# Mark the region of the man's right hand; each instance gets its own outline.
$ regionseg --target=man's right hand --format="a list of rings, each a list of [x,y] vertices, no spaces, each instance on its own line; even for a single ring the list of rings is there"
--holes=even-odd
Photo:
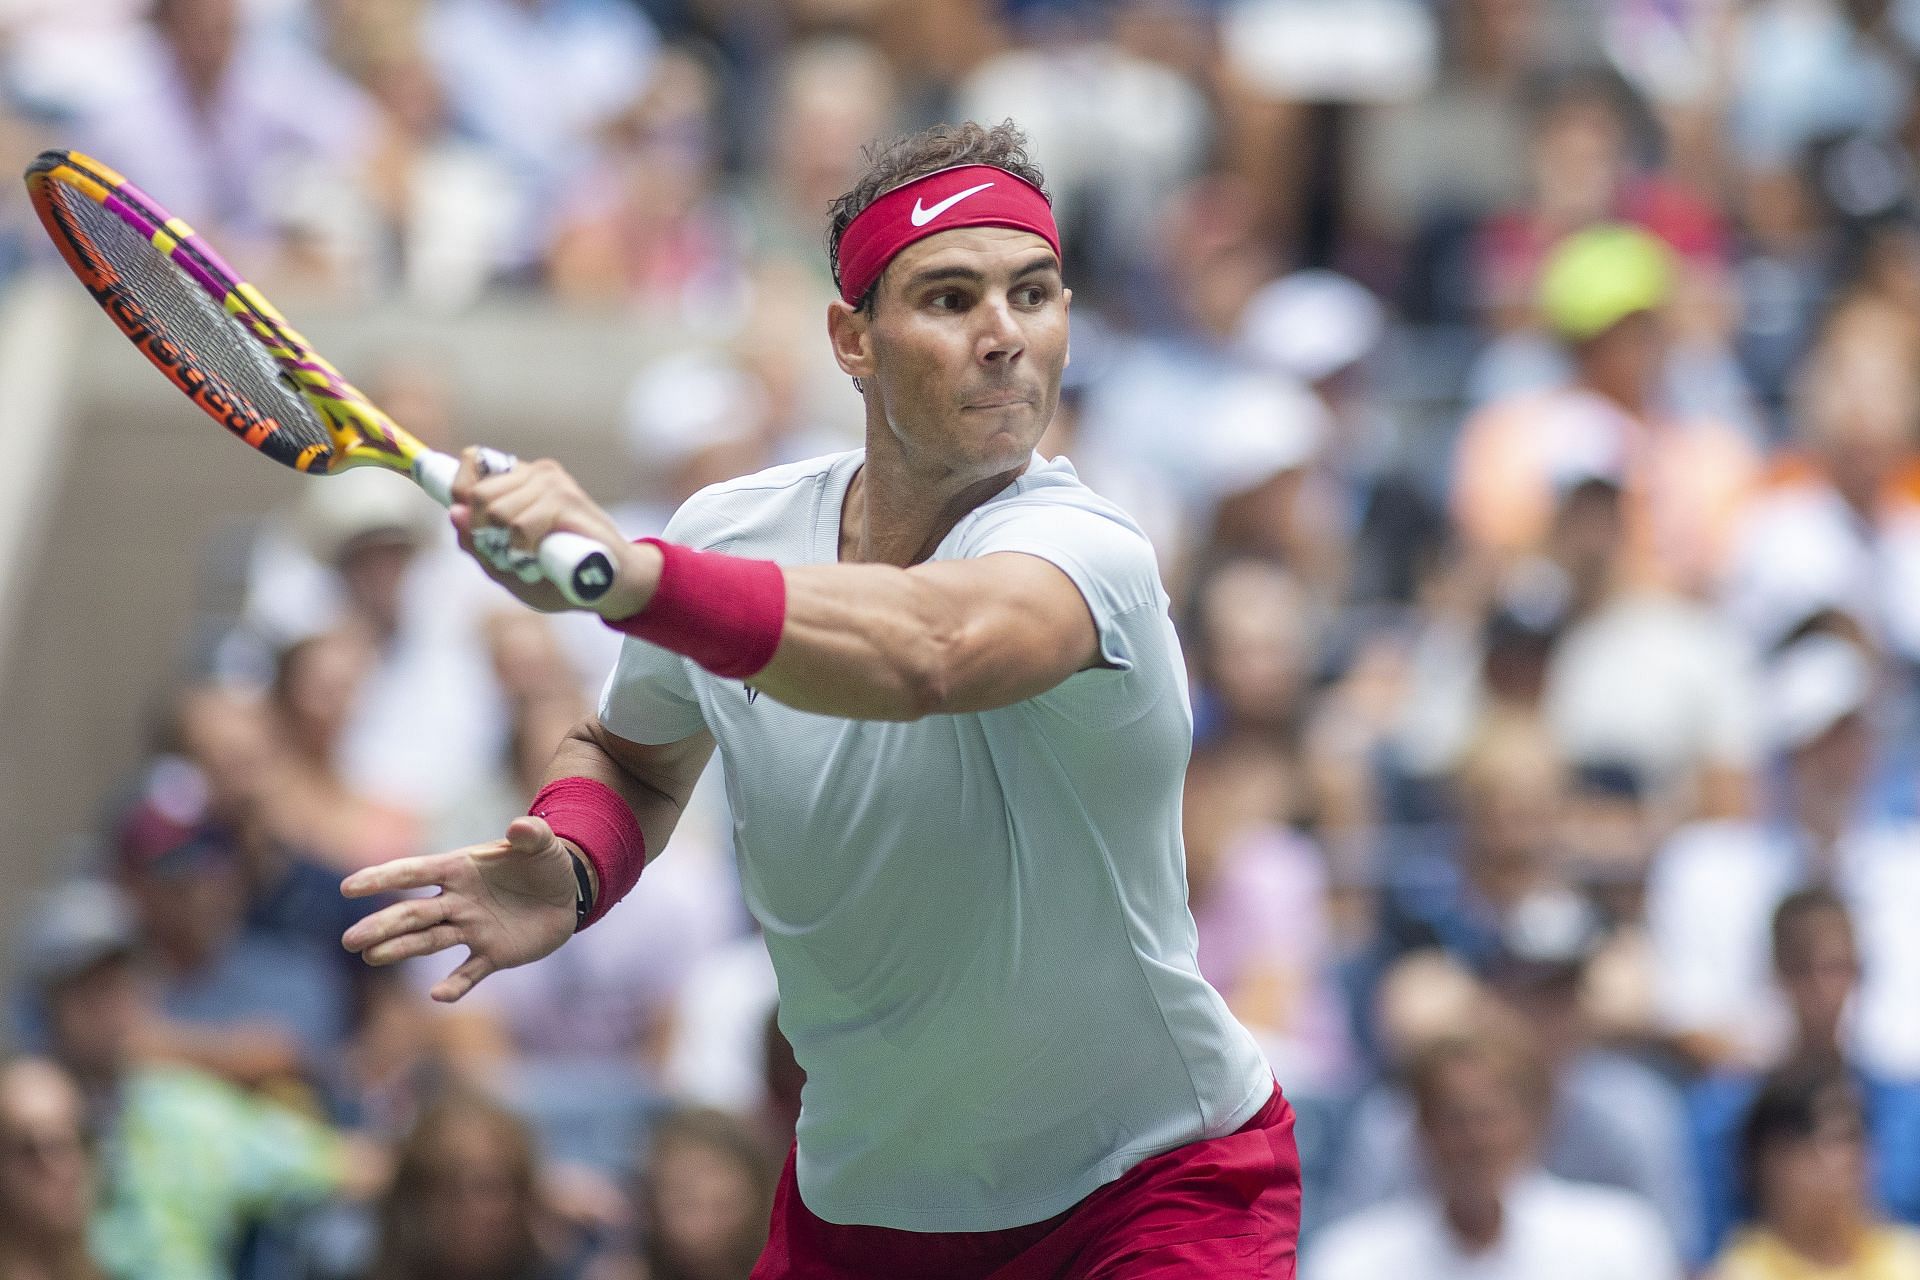
[[[454,501],[450,514],[459,545],[492,580],[531,608],[548,613],[561,612],[572,607],[556,586],[542,578],[528,582],[479,551],[474,540],[474,487],[486,473],[479,468],[480,450],[470,447],[461,451],[459,468],[452,489]]]
[[[550,534],[562,531],[590,539],[606,550],[613,563],[615,581],[590,609],[614,620],[635,614],[651,600],[663,565],[661,553],[650,545],[630,543],[613,520],[560,465],[547,459],[524,461],[508,470],[488,472],[483,467],[483,450],[465,449],[451,491],[451,516],[462,546],[494,580],[531,607],[550,613],[575,608],[552,584],[541,578],[527,583],[476,546],[476,536],[495,539],[520,554],[533,557]]]
[[[360,920],[343,935],[342,943],[372,965],[381,966],[463,945],[470,949],[467,959],[430,991],[433,1000],[455,1002],[489,973],[535,961],[557,949],[574,932],[576,885],[569,849],[540,817],[525,816],[510,822],[504,839],[440,854],[399,859],[355,872],[343,882],[342,892],[351,898],[435,888],[434,896],[407,898]]]

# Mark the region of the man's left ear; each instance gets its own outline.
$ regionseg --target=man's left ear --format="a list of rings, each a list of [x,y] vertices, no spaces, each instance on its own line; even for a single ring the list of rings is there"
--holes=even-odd
[[[830,342],[836,361],[843,372],[857,381],[873,372],[867,317],[836,298],[829,303],[827,318]]]
[[[1062,288],[1063,308],[1070,313],[1072,298],[1072,290],[1068,288]],[[1063,368],[1071,364],[1071,337],[1063,364]]]

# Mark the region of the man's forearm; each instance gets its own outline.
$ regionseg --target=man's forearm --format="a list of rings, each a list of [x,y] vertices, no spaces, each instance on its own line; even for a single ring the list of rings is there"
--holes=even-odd
[[[665,748],[637,751],[613,738],[595,717],[576,725],[561,742],[547,770],[544,782],[573,777],[587,778],[611,789],[627,804],[639,826],[651,858],[666,846],[711,748],[690,744],[683,748]],[[600,890],[597,868],[590,857],[585,862],[596,900]]]

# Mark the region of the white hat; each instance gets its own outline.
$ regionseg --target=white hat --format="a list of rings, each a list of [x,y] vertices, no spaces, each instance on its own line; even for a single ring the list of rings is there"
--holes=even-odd
[[[138,934],[133,909],[122,891],[105,880],[83,879],[67,882],[36,897],[27,914],[18,961],[22,976],[32,988],[42,991],[109,958],[130,953],[137,946]]]
[[[1308,465],[1329,431],[1328,414],[1320,400],[1291,378],[1253,371],[1226,376],[1196,408],[1199,420],[1181,429],[1181,448],[1202,477],[1205,489],[1214,499],[1254,489],[1280,473]]]
[[[1774,747],[1782,752],[1794,751],[1817,739],[1846,717],[1865,709],[1872,694],[1873,674],[1868,659],[1856,644],[1833,634],[1815,634],[1793,644],[1774,661],[1767,681],[1767,719]]]
[[[1319,381],[1358,361],[1372,351],[1384,331],[1385,317],[1380,302],[1363,286],[1345,276],[1326,270],[1299,271],[1263,286],[1246,306],[1239,325],[1239,340],[1250,358],[1309,382]]]
[[[323,563],[333,564],[354,540],[375,533],[394,533],[418,545],[431,537],[437,525],[436,506],[408,481],[394,473],[369,468],[352,470],[307,486],[295,519],[312,554]]]
[[[646,466],[668,468],[679,466],[700,451],[718,445],[738,443],[749,436],[765,413],[766,397],[758,381],[719,354],[691,349],[652,362],[637,376],[627,397],[625,416],[627,442],[631,455]]]

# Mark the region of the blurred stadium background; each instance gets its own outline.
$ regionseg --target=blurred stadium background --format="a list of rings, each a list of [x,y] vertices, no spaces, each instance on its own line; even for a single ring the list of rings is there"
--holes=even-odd
[[[1920,654],[1920,5],[1908,0],[2,0],[0,157],[71,145],[114,164],[202,230],[364,389],[422,437],[560,458],[641,535],[702,483],[858,442],[859,402],[826,354],[824,216],[868,141],[943,119],[1017,120],[1050,176],[1076,295],[1068,396],[1048,443],[1154,533],[1193,669],[1197,736],[1186,821],[1202,966],[1264,1043],[1302,1118],[1310,1280],[1347,1280],[1467,1274],[1470,1249],[1437,1224],[1512,1186],[1502,1276],[1617,1275],[1920,1277],[1920,1145],[1920,839],[1914,677]],[[390,476],[304,483],[220,443],[95,314],[52,256],[16,183],[0,183],[0,918],[15,1064],[0,1071],[0,1277],[744,1277],[800,1085],[771,1021],[772,980],[733,881],[723,803],[709,788],[668,856],[606,925],[449,1012],[421,994],[446,964],[374,976],[339,952],[338,875],[370,861],[494,836],[567,723],[592,705],[612,647],[595,625],[514,614],[456,554],[430,503]],[[1651,1243],[1636,1265],[1593,1263],[1629,1223]]]

